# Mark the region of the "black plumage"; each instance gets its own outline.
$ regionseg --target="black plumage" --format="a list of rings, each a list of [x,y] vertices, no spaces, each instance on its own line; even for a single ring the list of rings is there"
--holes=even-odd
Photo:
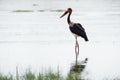
[[[76,67],[77,65],[77,61],[79,53],[79,44],[77,40],[77,36],[78,38],[79,36],[83,38],[84,38],[85,41],[88,41],[88,38],[86,34],[85,30],[80,23],[77,23],[71,22],[70,17],[72,13],[72,9],[70,8],[69,8],[64,12],[65,13],[61,15],[60,18],[61,18],[67,14],[68,13],[67,21],[69,26],[70,31],[74,34],[76,44],[75,42],[75,47],[76,61]]]
[[[61,18],[67,14],[68,13],[69,13],[67,19],[67,23],[68,21],[70,31],[74,34],[75,34],[75,37],[76,41],[77,41],[77,37],[80,36],[86,40],[84,41],[88,41],[88,38],[86,34],[85,30],[80,23],[75,23],[71,22],[70,17],[72,13],[72,9],[70,8],[68,8],[66,12],[65,10],[65,13],[59,18]],[[79,42],[75,42],[77,43]]]
[[[82,25],[78,23],[74,23],[72,27],[71,25],[69,28],[72,33],[78,36],[80,36],[86,40],[84,41],[88,41],[88,40],[85,30],[82,26]]]

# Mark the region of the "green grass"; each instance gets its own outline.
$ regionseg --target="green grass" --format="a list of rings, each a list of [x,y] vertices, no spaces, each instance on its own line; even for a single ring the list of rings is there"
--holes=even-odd
[[[58,9],[56,10],[50,10],[50,12],[64,12],[66,10]]]
[[[80,74],[79,74],[72,76],[69,72],[67,76],[62,75],[60,71],[59,72],[59,68],[57,71],[52,71],[54,70],[50,69],[44,72],[41,72],[37,73],[37,74],[32,71],[30,70],[32,69],[28,69],[24,72],[26,73],[20,74],[18,71],[18,75],[14,75],[16,74],[12,75],[14,74],[4,75],[1,73],[0,74],[0,80],[88,80],[90,79],[82,79],[84,78],[80,77]],[[120,78],[118,77],[112,79],[106,78],[102,79],[104,80],[120,80]],[[79,75],[79,79],[78,78]]]
[[[33,10],[15,10],[12,12],[33,12]]]
[[[2,75],[2,73],[0,73],[0,80],[78,80],[77,78],[75,79],[68,73],[68,75],[66,76],[62,75],[62,74],[59,70],[59,69],[56,71],[55,71],[51,69],[50,69],[46,71],[37,73],[37,74],[32,71],[30,70],[32,69],[28,69],[23,73],[22,74],[18,72],[19,73],[15,73],[18,75],[12,74],[6,75]],[[18,69],[17,71],[19,71]]]
[[[31,71],[31,70],[27,70],[25,74],[22,75],[22,79],[25,80],[63,80],[63,78],[61,74],[60,74],[58,70],[58,72],[54,72],[51,70],[49,70],[45,72],[39,72],[39,73],[35,75],[36,74]]]
[[[45,10],[38,10],[38,12],[45,12]]]
[[[0,72],[0,80],[14,80],[12,75],[2,75]]]
[[[58,9],[56,10],[36,10],[39,12],[43,12],[47,11],[54,12],[64,12],[64,10]],[[15,10],[12,12],[34,12],[34,10],[26,10],[22,9],[24,10]]]

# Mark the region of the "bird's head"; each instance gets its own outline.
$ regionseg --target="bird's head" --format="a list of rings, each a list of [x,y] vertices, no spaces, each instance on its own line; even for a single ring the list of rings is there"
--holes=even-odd
[[[67,13],[71,13],[73,11],[71,10],[73,9],[69,8],[64,12],[65,13],[61,15],[60,18],[61,18],[67,14]]]

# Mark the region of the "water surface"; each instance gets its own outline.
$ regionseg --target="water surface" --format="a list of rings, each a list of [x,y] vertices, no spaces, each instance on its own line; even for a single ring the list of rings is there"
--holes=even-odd
[[[59,0],[53,1],[49,0],[43,1],[45,0],[30,0],[32,1],[14,0],[9,1],[7,0],[0,0],[0,71],[5,73],[12,72],[10,73],[15,73],[15,69],[17,65],[21,71],[21,72],[30,67],[36,72],[41,70],[41,69],[50,67],[50,66],[57,69],[58,64],[65,75],[69,70],[70,65],[74,62],[75,58],[74,47],[75,44],[73,35],[70,33],[68,25],[66,21],[66,17],[65,17],[61,19],[59,18],[60,16],[63,12],[65,10],[69,7],[73,8],[73,12],[71,18],[73,22],[80,22],[86,30],[89,40],[89,42],[85,42],[82,38],[79,38],[80,49],[80,53],[79,60],[81,60],[87,57],[89,59],[85,72],[88,73],[87,76],[93,79],[99,80],[105,77],[107,77],[111,78],[119,76],[120,72],[119,68],[120,66],[119,60],[120,54],[119,56],[120,50],[120,26],[119,28],[120,22],[120,4],[119,6],[120,1],[118,0],[105,0],[107,1],[101,0],[90,0],[92,1],[86,0],[72,0],[68,1],[64,0]],[[31,10],[31,12],[14,12],[17,10]]]

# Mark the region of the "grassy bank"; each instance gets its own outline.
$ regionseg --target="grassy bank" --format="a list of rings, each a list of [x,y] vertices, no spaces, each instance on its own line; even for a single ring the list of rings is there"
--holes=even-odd
[[[80,76],[80,74],[78,75],[74,75],[74,78],[69,72],[67,76],[62,75],[60,71],[59,70],[55,71],[52,71],[51,69],[44,72],[40,72],[36,74],[36,73],[33,72],[29,69],[28,69],[24,72],[26,73],[19,74],[17,70],[16,73],[16,75],[10,74],[10,73],[7,75],[2,75],[4,74],[0,73],[0,80],[90,80],[92,79],[85,79]],[[118,77],[110,79],[108,78],[103,78],[103,80],[120,80],[120,78]],[[79,75],[79,79],[78,78]]]
[[[54,71],[50,69],[44,72],[40,72],[36,74],[37,73],[35,73],[29,69],[28,69],[23,73],[21,74],[17,71],[19,70],[16,70],[16,74],[14,75],[9,73],[8,75],[2,75],[4,74],[0,73],[0,80],[78,80],[76,76],[76,78],[73,78],[68,72],[68,75],[66,76],[62,75],[62,74],[59,70],[55,71]]]

